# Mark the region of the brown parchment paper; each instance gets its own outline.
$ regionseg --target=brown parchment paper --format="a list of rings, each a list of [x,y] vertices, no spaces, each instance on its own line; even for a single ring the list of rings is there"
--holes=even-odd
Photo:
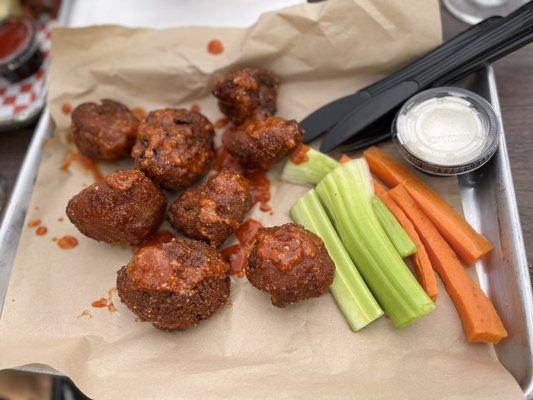
[[[278,115],[299,119],[324,103],[351,92],[393,70],[441,41],[437,0],[331,0],[325,3],[302,5],[266,14],[250,29],[189,28],[158,31],[107,26],[78,29],[57,29],[53,32],[52,71],[48,104],[58,129],[55,136],[46,146],[27,219],[39,218],[48,229],[46,236],[37,236],[30,227],[23,230],[0,324],[0,368],[36,363],[47,364],[71,377],[88,396],[97,399],[441,399],[522,399],[518,385],[496,359],[490,345],[468,344],[452,304],[441,285],[437,311],[411,326],[397,331],[384,316],[355,335],[350,331],[329,295],[279,310],[271,305],[267,295],[256,290],[244,279],[232,279],[231,303],[194,329],[175,333],[162,332],[136,320],[113,294],[117,313],[91,307],[91,302],[106,295],[115,284],[116,271],[131,258],[131,249],[111,246],[83,237],[66,219],[61,222],[67,200],[92,180],[86,172],[73,166],[67,174],[58,170],[70,145],[63,139],[70,118],[61,112],[63,102],[75,104],[107,97],[149,110],[161,107],[187,107],[196,101],[212,121],[221,116],[209,91],[214,77],[228,69],[249,66],[272,68],[282,79]],[[275,181],[280,165],[271,172],[273,216],[256,210],[251,215],[269,226],[288,221],[288,208],[307,189]],[[426,179],[454,205],[460,207],[455,179]],[[67,251],[59,249],[51,239],[67,234],[78,237],[79,247]],[[217,57],[206,53],[206,43],[213,38],[222,39],[226,51]],[[128,162],[107,168],[128,168]]]

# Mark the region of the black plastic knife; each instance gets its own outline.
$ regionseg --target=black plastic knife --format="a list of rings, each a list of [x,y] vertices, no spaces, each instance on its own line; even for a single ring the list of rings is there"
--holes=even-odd
[[[498,53],[501,48],[506,45],[510,46],[523,38],[524,34],[533,28],[533,3],[528,3],[518,10],[497,22],[492,28],[458,50],[451,56],[442,61],[431,69],[424,71],[413,78],[405,80],[391,88],[386,90],[366,101],[350,113],[327,134],[321,146],[321,151],[329,151],[350,139],[355,137],[386,114],[392,112],[411,96],[424,89],[430,87],[432,83],[467,65],[474,63],[481,58],[486,58]],[[528,44],[521,41],[521,46]]]
[[[403,80],[415,75],[424,69],[436,64],[442,59],[452,54],[459,48],[465,45],[477,37],[477,35],[488,28],[501,19],[499,16],[487,19],[459,34],[410,64],[400,70],[377,82],[362,89],[355,93],[336,100],[325,105],[312,113],[300,122],[300,124],[304,130],[304,142],[309,142],[331,128],[356,107],[368,100],[373,96],[395,85]]]
[[[487,54],[474,62],[467,64],[441,79],[440,81],[434,82],[432,86],[436,87],[448,85],[477,70],[521,47],[533,40],[533,32],[525,32],[514,41],[504,44],[496,51]],[[392,136],[391,129],[391,124],[395,113],[389,113],[370,126],[354,139],[340,146],[338,150],[346,152],[356,151],[388,139]]]

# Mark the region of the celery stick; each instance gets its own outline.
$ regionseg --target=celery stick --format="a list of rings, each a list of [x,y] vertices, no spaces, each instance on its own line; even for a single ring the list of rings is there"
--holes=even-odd
[[[298,184],[308,184],[315,185],[332,170],[340,166],[340,163],[322,152],[310,148],[306,154],[309,160],[299,164],[293,163],[289,158],[287,161],[282,172],[281,179],[283,181]]]
[[[291,218],[297,223],[301,224],[307,229],[321,237],[327,249],[328,253],[334,262],[336,268],[334,281],[330,289],[338,307],[344,316],[351,329],[355,332],[359,330],[381,316],[383,312],[363,280],[341,242],[315,191],[311,190],[294,204],[290,211]]]
[[[435,309],[435,305],[420,286],[394,248],[377,219],[372,207],[373,188],[368,167],[363,158],[350,161],[328,174],[316,187],[316,191],[321,201],[332,220],[341,240],[368,286],[385,312],[396,327],[404,327]]]
[[[373,196],[372,203],[373,210],[377,217],[387,236],[401,257],[405,258],[415,253],[417,249],[415,244],[410,238],[396,218],[388,208],[377,196]]]

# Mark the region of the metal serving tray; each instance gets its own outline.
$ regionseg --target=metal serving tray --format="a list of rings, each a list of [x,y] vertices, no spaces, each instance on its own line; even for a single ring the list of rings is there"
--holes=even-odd
[[[476,267],[482,289],[489,295],[503,319],[510,334],[509,338],[494,347],[500,361],[510,372],[521,386],[527,398],[533,400],[533,301],[527,261],[517,207],[505,139],[502,134],[499,149],[491,161],[480,169],[459,178],[464,214],[474,228],[489,238],[495,247],[489,258],[477,263]],[[42,146],[46,138],[51,137],[54,127],[49,113],[46,108],[41,117],[23,164],[0,227],[0,309],[2,308],[16,251],[26,212],[32,193],[42,154]],[[462,81],[459,85],[480,94],[493,105],[501,120],[501,116],[494,72],[490,66]],[[113,21],[80,21],[79,13],[69,13],[73,8],[70,1],[65,0],[64,11],[67,15],[63,19],[64,25],[77,26],[93,23]],[[33,365],[22,368],[34,372],[57,373],[52,367]],[[128,21],[130,25],[139,25],[135,22]],[[88,2],[81,0],[77,6]],[[155,26],[155,22],[143,25]]]

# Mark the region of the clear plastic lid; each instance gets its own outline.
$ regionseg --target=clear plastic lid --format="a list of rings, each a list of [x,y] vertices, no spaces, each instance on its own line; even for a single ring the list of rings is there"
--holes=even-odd
[[[424,91],[414,96],[403,105],[396,116],[392,127],[394,140],[401,154],[414,166],[429,173],[440,175],[455,175],[465,173],[480,167],[488,161],[494,154],[498,147],[501,130],[499,121],[493,108],[486,100],[474,93],[463,89],[452,87],[441,87]]]

